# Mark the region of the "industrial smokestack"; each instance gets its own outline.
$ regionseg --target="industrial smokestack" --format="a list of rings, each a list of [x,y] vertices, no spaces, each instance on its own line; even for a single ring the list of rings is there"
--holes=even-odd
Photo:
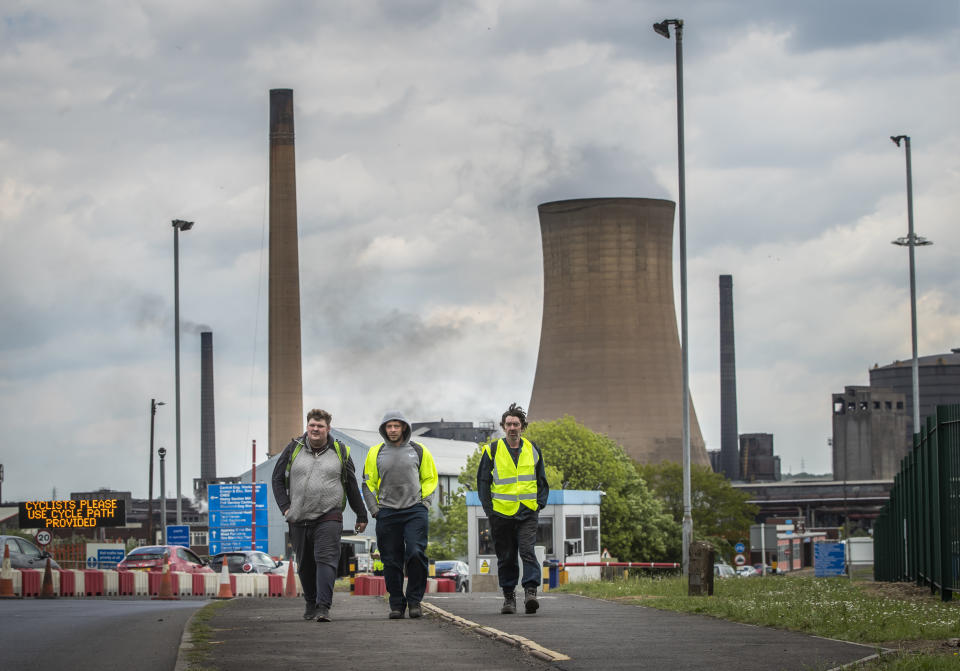
[[[214,395],[213,350],[212,331],[200,332],[201,344],[201,430],[200,434],[201,464],[200,478],[204,485],[216,481],[216,455]]]
[[[295,167],[293,93],[292,89],[272,89],[270,93],[270,108],[269,277],[268,412],[268,457],[280,453],[292,437],[301,433],[304,425],[302,395],[301,338],[296,186]]]
[[[540,347],[530,407],[531,419],[550,420],[569,415],[593,430],[610,436],[637,462],[682,461],[682,393],[681,354],[674,303],[672,264],[674,202],[664,200],[627,198],[564,200],[538,206],[542,235],[544,274],[544,299]],[[690,405],[691,463],[710,466],[691,398]]]
[[[732,275],[719,275],[720,337],[720,356],[721,448],[720,461],[721,471],[728,479],[735,480],[740,479],[739,437],[738,433],[734,327]]]

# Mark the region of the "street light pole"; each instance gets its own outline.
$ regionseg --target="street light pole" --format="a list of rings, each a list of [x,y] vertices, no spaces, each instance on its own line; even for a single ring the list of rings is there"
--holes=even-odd
[[[150,444],[149,469],[148,517],[147,532],[148,543],[152,545],[154,541],[153,528],[153,473],[154,469],[153,465],[154,459],[154,427],[156,410],[158,406],[166,405],[163,401],[158,402],[154,399],[151,399],[150,414]]]
[[[158,453],[160,460],[160,477],[161,499],[161,510],[162,544],[167,545],[167,510],[165,484],[165,463],[166,449],[160,446]]]
[[[195,223],[178,219],[171,222],[174,230],[174,263],[175,351],[175,386],[176,460],[176,491],[177,495],[176,508],[177,524],[182,525],[181,465],[181,422],[180,399],[180,330],[179,307],[179,232],[190,230]]]
[[[894,240],[892,244],[909,247],[909,274],[911,305],[912,368],[913,433],[918,433],[921,429],[920,423],[917,324],[915,265],[915,246],[930,246],[933,242],[914,234],[911,150],[910,137],[906,135],[890,136],[890,139],[898,146],[903,140],[905,147],[908,219],[908,235]]]
[[[678,200],[681,311],[682,398],[682,445],[683,491],[682,553],[682,570],[684,578],[689,575],[689,547],[693,539],[693,528],[691,507],[689,387],[688,325],[686,235],[685,180],[682,34],[684,23],[682,19],[672,19],[653,24],[654,32],[669,39],[669,24],[674,26],[676,50],[677,105],[679,196]]]

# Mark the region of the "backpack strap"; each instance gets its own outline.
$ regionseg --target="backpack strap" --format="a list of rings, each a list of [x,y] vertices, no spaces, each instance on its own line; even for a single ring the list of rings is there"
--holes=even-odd
[[[422,464],[423,456],[424,446],[419,443],[410,440],[412,446],[416,453],[418,458],[418,468]]]

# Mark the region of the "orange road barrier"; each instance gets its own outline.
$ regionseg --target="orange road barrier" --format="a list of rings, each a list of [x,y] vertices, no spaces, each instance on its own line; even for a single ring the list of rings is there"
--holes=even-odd
[[[157,596],[152,597],[153,600],[179,600],[179,588],[176,594],[173,593],[172,578],[169,568],[169,562],[164,567],[163,575],[161,576],[159,592]]]
[[[211,598],[216,599],[231,599],[235,597],[232,589],[228,567],[228,563],[225,558],[222,564],[222,568],[220,577],[219,590],[217,596]]]
[[[297,591],[296,576],[294,570],[294,559],[292,556],[288,565],[288,571],[285,589],[283,596],[287,598],[297,597]]]
[[[10,599],[23,598],[15,594],[13,587],[13,575],[9,553],[9,546],[5,545],[4,549],[2,565],[2,571],[0,571],[0,598]]]
[[[37,598],[46,599],[51,599],[58,598],[54,591],[51,564],[50,559],[47,557],[41,590],[37,597]]]

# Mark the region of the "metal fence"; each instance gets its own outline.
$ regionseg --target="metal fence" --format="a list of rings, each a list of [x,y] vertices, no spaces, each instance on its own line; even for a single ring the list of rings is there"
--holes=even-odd
[[[917,585],[929,586],[932,592],[940,591],[942,601],[949,601],[954,592],[960,593],[960,405],[938,406],[935,417],[927,417],[921,432],[914,435],[914,449],[903,458],[900,471],[895,478],[889,501],[884,507],[874,526],[875,546],[874,577],[881,581],[915,581]]]

